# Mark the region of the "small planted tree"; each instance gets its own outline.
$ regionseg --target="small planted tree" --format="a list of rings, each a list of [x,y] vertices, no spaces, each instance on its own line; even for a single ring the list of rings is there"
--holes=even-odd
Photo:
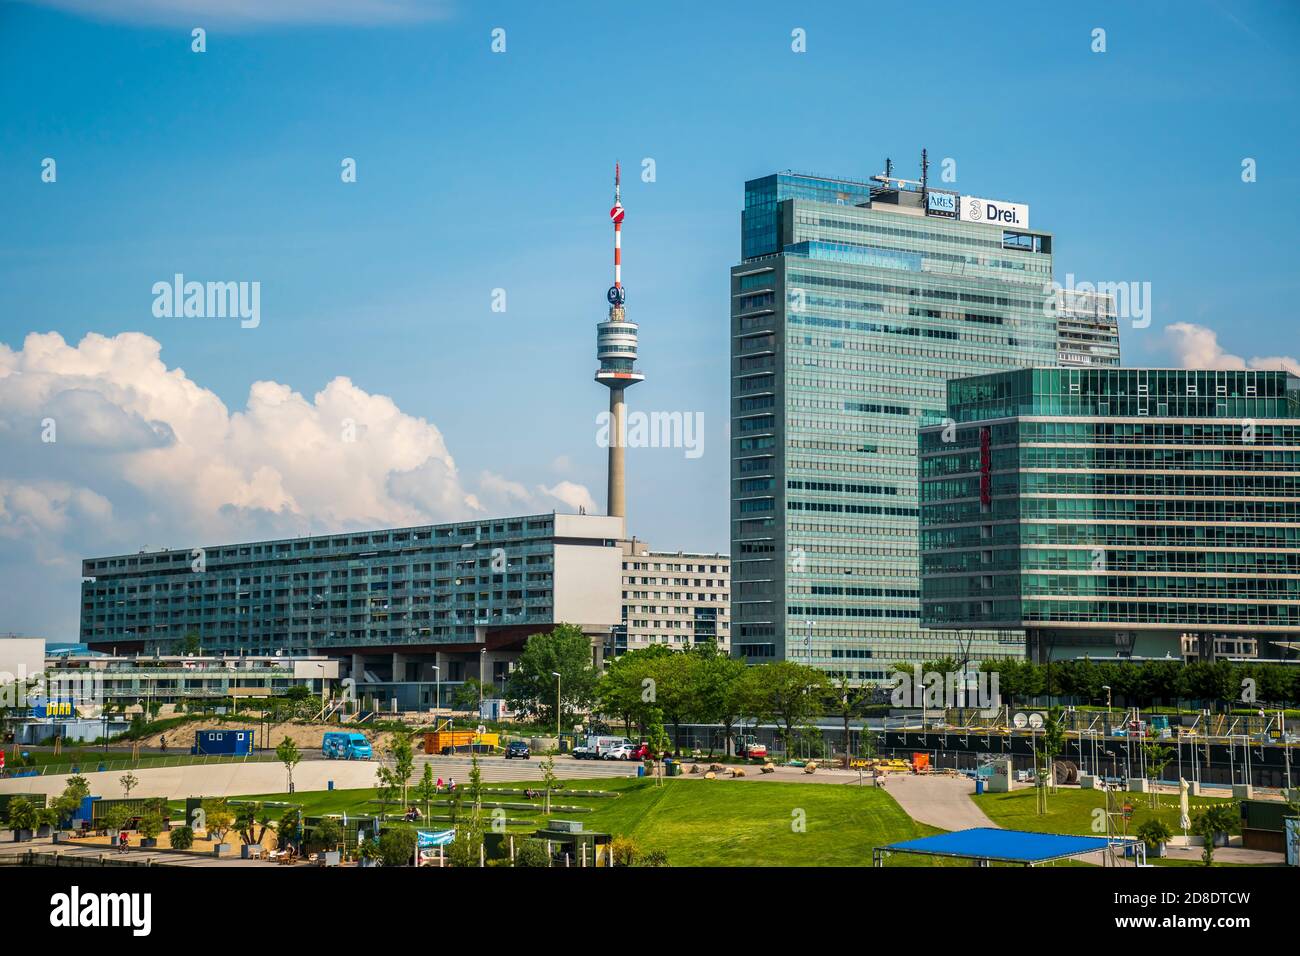
[[[228,802],[224,799],[215,799],[202,802],[207,836],[217,845],[225,844],[225,838],[235,825],[236,817]]]
[[[131,791],[140,783],[138,779],[132,772],[128,772],[119,778],[119,782],[124,791],[124,796],[129,800]]]
[[[287,790],[292,793],[294,789],[293,778],[294,767],[301,759],[301,753],[296,743],[286,735],[277,747],[276,752],[277,759],[285,766],[287,777]]]
[[[1153,809],[1158,806],[1157,782],[1161,779],[1164,770],[1174,758],[1173,750],[1154,741],[1144,741],[1143,746],[1145,753],[1146,770],[1149,783],[1150,797],[1150,805]]]
[[[431,805],[438,792],[431,764],[426,763],[420,782],[415,787],[415,797],[423,806],[424,815],[427,819],[431,813]]]
[[[181,850],[187,850],[192,847],[194,838],[194,832],[191,826],[186,825],[171,829],[169,836],[169,843],[171,848]]]
[[[554,756],[549,756],[540,764],[543,776],[544,794],[544,815],[549,815],[551,811],[551,795],[554,790],[558,790],[562,785],[560,780],[554,771]]]

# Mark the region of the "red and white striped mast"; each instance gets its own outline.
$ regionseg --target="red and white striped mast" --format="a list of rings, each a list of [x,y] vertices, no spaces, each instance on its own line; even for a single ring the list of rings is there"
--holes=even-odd
[[[621,293],[621,225],[625,215],[620,196],[620,164],[616,162],[614,204],[610,211],[610,215],[614,226],[614,288]],[[610,304],[621,304],[623,296],[619,295],[619,302]]]

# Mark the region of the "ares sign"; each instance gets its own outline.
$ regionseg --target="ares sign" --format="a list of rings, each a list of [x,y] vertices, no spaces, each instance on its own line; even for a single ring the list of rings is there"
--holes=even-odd
[[[1027,229],[1029,225],[1029,206],[1025,204],[1008,202],[964,195],[959,198],[960,218],[964,221]]]
[[[926,211],[927,215],[956,219],[958,215],[958,204],[959,196],[955,193],[935,191],[928,191],[926,195]]]

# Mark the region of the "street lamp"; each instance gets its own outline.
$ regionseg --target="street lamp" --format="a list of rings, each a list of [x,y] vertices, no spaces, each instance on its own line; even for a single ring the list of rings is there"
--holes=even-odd
[[[1103,685],[1102,688],[1106,693],[1107,699],[1107,723],[1106,730],[1108,735],[1110,734],[1112,695],[1112,689],[1110,685]]]
[[[479,697],[479,718],[482,719],[483,715],[483,704],[484,668],[486,652],[486,647],[480,649]]]
[[[557,736],[557,750],[560,750],[561,714],[561,674],[558,672],[552,672],[552,675],[556,677],[557,685],[557,712],[556,716]]]

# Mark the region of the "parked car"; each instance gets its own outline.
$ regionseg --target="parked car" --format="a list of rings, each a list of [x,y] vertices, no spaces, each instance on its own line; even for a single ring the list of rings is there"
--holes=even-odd
[[[627,760],[631,759],[635,748],[629,743],[612,748],[602,753],[601,758],[607,760]]]
[[[528,746],[524,741],[518,740],[513,740],[508,743],[505,749],[505,758],[510,759],[515,758],[530,759],[530,750]]]

